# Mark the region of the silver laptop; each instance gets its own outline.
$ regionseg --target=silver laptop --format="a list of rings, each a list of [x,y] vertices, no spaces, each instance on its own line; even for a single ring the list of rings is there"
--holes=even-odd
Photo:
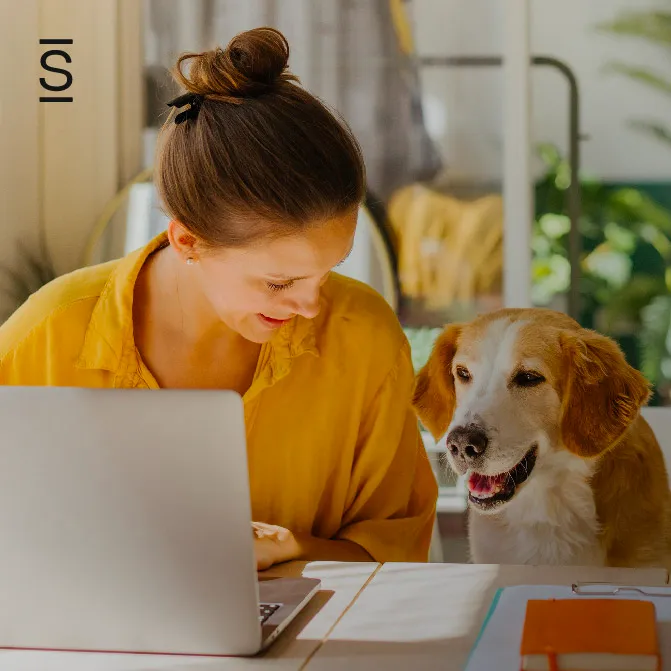
[[[319,581],[306,578],[258,581],[254,557],[243,406],[239,394],[227,391],[173,390],[100,390],[45,387],[0,387],[0,647],[40,649],[214,655],[253,655],[267,646],[319,589]]]

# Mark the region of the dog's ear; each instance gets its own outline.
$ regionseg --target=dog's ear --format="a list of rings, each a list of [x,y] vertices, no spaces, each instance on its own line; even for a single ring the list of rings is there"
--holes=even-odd
[[[565,331],[560,334],[563,362],[564,378],[562,388],[562,408],[561,431],[563,443],[568,450],[583,457],[595,457],[611,448],[624,434],[638,415],[641,407],[647,403],[650,395],[650,386],[642,374],[628,364],[618,345],[610,339],[591,330],[582,329],[575,331]]]
[[[462,326],[458,324],[452,324],[447,327],[435,342],[432,352],[427,362],[419,372],[416,379],[412,402],[416,413],[422,423],[429,431],[436,440],[444,434],[450,424],[456,405],[456,396],[452,368],[452,364]]]

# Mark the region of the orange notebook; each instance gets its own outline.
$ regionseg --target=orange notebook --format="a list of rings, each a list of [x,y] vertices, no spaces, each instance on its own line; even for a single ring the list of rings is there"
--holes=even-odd
[[[656,617],[654,604],[647,601],[615,599],[547,599],[549,600],[528,600],[521,645],[521,671],[660,671],[661,666],[656,627]]]

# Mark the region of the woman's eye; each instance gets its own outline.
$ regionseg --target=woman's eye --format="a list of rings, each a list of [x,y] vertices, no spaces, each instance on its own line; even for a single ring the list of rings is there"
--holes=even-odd
[[[292,286],[293,285],[293,281],[291,281],[283,284],[279,284],[268,282],[267,281],[267,285],[270,290],[274,292],[278,292],[288,288]]]
[[[516,385],[523,387],[531,387],[536,386],[540,384],[545,381],[545,378],[541,375],[537,373],[529,371],[519,371],[515,376],[514,381]]]
[[[471,375],[469,371],[465,368],[460,366],[455,369],[457,370],[456,371],[457,377],[461,379],[462,381],[467,382],[471,380]]]

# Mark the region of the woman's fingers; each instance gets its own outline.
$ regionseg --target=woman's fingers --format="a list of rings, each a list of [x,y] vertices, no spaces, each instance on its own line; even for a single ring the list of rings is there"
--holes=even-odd
[[[286,529],[280,526],[257,522],[252,522],[252,527],[256,538],[267,538],[279,541],[287,540],[291,533]]]
[[[296,558],[299,550],[295,539],[291,531],[283,527],[257,522],[251,522],[254,535],[255,552],[257,561],[257,570],[265,570],[275,564],[284,562]]]

